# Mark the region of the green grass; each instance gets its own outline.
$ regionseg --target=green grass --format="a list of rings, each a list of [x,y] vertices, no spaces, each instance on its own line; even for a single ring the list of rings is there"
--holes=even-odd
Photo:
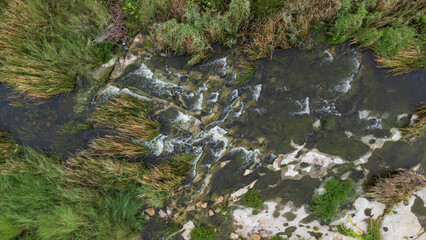
[[[205,226],[198,225],[190,232],[191,240],[212,240],[216,239],[216,234],[213,228],[203,227]]]
[[[356,228],[358,228],[360,232],[357,232],[351,229],[346,228],[342,223],[338,228],[339,233],[343,234],[343,235],[352,237],[358,240],[382,240],[381,231],[381,222],[379,219],[375,220],[371,218],[370,219],[368,227],[367,232],[364,232],[360,230],[355,224],[351,222]]]
[[[276,235],[272,237],[271,236],[270,240],[287,240],[288,238],[281,237],[281,236]]]
[[[321,195],[314,196],[312,200],[312,207],[313,215],[320,218],[326,222],[329,222],[337,213],[339,205],[346,202],[349,194],[353,191],[353,181],[349,179],[344,181],[335,179],[328,181],[325,185],[325,193]]]
[[[0,239],[12,239],[22,233],[31,233],[34,239],[120,239],[134,237],[141,231],[143,221],[140,216],[145,204],[132,192],[112,192],[100,191],[95,188],[88,188],[69,183],[63,173],[65,171],[62,158],[50,157],[30,149],[26,149],[24,156],[14,161],[2,169],[0,176],[0,207],[2,211],[0,215]]]
[[[263,207],[263,198],[260,192],[256,189],[251,188],[253,189],[248,190],[248,192],[241,196],[241,202],[243,206],[252,208],[256,210],[261,210]]]
[[[95,139],[90,143],[88,148],[84,153],[94,156],[129,158],[137,158],[149,152],[147,147],[134,142],[137,141],[139,142],[152,140],[159,132],[160,124],[147,115],[151,110],[152,106],[147,102],[135,98],[127,95],[122,96],[113,98],[106,103],[98,107],[93,113],[89,120],[95,127],[99,127],[107,129],[111,131],[111,135]]]
[[[138,236],[145,224],[141,214],[147,207],[159,207],[172,196],[181,184],[187,173],[189,163],[194,158],[190,155],[183,155],[156,165],[115,159],[82,155],[66,160],[62,158],[45,154],[28,148],[24,148],[24,154],[15,157],[2,165],[0,172],[0,206],[2,210],[0,214],[0,239],[13,239],[18,236],[24,236],[30,239],[131,239]]]
[[[10,0],[6,0],[7,6],[3,10],[2,20],[0,24],[0,71],[1,75],[0,82],[4,82],[13,87],[19,92],[25,93],[32,97],[41,98],[48,98],[60,93],[69,92],[74,88],[76,76],[88,74],[95,68],[104,63],[111,53],[112,44],[108,43],[93,46],[92,41],[103,32],[102,25],[106,23],[108,16],[108,10],[105,3],[97,0],[78,1]]]

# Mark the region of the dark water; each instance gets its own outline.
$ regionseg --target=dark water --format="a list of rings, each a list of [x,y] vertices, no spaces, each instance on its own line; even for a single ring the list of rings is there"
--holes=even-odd
[[[179,120],[180,112],[172,108],[157,116],[164,124],[161,135],[149,144],[153,149],[153,156],[157,157],[187,153],[196,154],[195,171],[204,176],[210,173],[210,168],[217,163],[229,161],[225,167],[216,169],[210,183],[210,193],[222,194],[239,188],[258,178],[256,188],[263,189],[265,198],[278,197],[294,201],[298,204],[306,202],[320,182],[307,176],[299,180],[281,180],[280,174],[265,167],[267,163],[262,160],[268,154],[285,154],[294,150],[290,143],[303,144],[309,149],[316,148],[322,152],[339,156],[348,161],[354,161],[371,149],[361,141],[361,136],[372,135],[381,138],[391,137],[390,129],[406,126],[408,118],[397,119],[400,114],[414,112],[417,103],[426,101],[426,72],[418,71],[393,77],[384,69],[377,68],[373,55],[344,44],[336,46],[319,46],[312,51],[292,50],[276,51],[271,59],[258,61],[252,78],[244,85],[233,84],[232,57],[226,58],[229,52],[221,51],[211,59],[193,67],[186,66],[183,57],[154,57],[143,64],[135,65],[126,75],[119,78],[114,84],[121,89],[125,88],[169,101],[190,112],[197,118],[201,119],[217,111],[219,118],[201,125],[200,133],[193,134],[173,126]],[[10,131],[19,143],[61,153],[76,152],[99,132],[89,129],[72,132],[63,131],[64,126],[82,122],[86,116],[74,113],[76,102],[73,94],[59,96],[41,104],[11,93],[4,85],[0,85],[0,128]],[[371,171],[370,175],[379,175],[396,168],[410,168],[420,163],[426,165],[425,139],[411,145],[400,142],[387,142],[382,149],[375,150],[365,167]],[[202,182],[197,182],[197,188],[203,188]],[[279,187],[269,188],[270,184],[278,184]],[[252,170],[251,174],[244,174],[246,169]]]

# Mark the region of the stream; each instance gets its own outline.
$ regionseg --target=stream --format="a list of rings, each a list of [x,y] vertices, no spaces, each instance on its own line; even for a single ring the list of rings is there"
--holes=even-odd
[[[412,144],[401,142],[398,129],[408,124],[417,104],[426,101],[426,72],[417,70],[408,74],[393,76],[385,69],[378,68],[371,51],[361,50],[347,44],[333,45],[319,44],[312,50],[277,50],[270,59],[255,61],[251,80],[243,84],[237,83],[237,72],[238,57],[229,49],[216,49],[216,53],[209,59],[195,66],[187,66],[185,58],[144,51],[135,55],[138,59],[127,67],[125,73],[115,79],[86,105],[88,111],[76,112],[77,101],[74,94],[61,95],[42,104],[26,99],[14,93],[4,85],[0,85],[0,128],[11,132],[19,143],[62,154],[78,153],[93,138],[103,134],[101,130],[88,128],[72,132],[63,130],[65,125],[84,122],[84,116],[98,104],[117,94],[129,94],[139,98],[164,104],[156,112],[154,118],[162,124],[161,134],[151,141],[140,143],[152,149],[148,160],[154,162],[163,158],[188,153],[196,155],[193,168],[175,200],[182,210],[198,201],[214,202],[213,198],[233,194],[249,185],[261,191],[268,206],[286,212],[289,202],[296,218],[290,221],[290,230],[276,230],[262,226],[270,235],[285,231],[288,236],[313,237],[309,233],[314,225],[302,224],[298,217],[303,205],[309,204],[313,195],[327,177],[349,177],[360,186],[362,182],[370,182],[399,168],[409,169],[415,167],[423,172],[426,165],[426,139],[422,138]],[[252,215],[234,210],[234,225],[245,225],[243,218],[249,219]],[[256,230],[256,226],[244,226],[236,233],[247,236]],[[145,239],[152,237],[147,229]],[[184,223],[191,217],[184,214],[185,218]],[[229,231],[223,235],[229,237]],[[426,219],[419,214],[419,219]]]

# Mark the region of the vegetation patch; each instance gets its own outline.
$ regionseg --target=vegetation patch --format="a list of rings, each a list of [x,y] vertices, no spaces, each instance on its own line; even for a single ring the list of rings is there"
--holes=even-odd
[[[23,157],[15,159],[2,168],[0,175],[0,206],[2,210],[0,217],[0,239],[13,239],[19,236],[34,239],[85,239],[89,238],[98,239],[127,239],[137,236],[143,227],[143,220],[140,214],[146,204],[142,201],[132,192],[108,192],[93,188],[82,187],[71,183],[67,180],[68,176],[63,174],[67,169],[62,165],[63,159],[51,157],[27,148]]]
[[[365,232],[359,228],[356,224],[351,221],[351,224],[358,230],[356,231],[346,228],[342,223],[338,228],[338,232],[346,236],[349,236],[354,238],[358,240],[380,240],[382,239],[381,234],[381,223],[380,219],[375,220],[371,218],[368,227],[367,232]]]
[[[231,46],[235,44],[238,38],[243,35],[239,32],[243,26],[249,22],[250,16],[250,2],[247,0],[232,0],[229,5],[229,9],[223,13],[217,12],[213,9],[200,7],[196,2],[186,3],[182,21],[178,22],[176,18],[163,23],[155,24],[151,30],[151,34],[155,41],[157,46],[161,49],[172,50],[181,55],[189,55],[191,58],[188,63],[192,65],[197,63],[208,56],[212,51],[211,44],[217,42],[227,46]]]
[[[387,210],[391,210],[393,206],[401,201],[405,200],[411,196],[414,192],[420,190],[426,186],[426,178],[424,175],[408,170],[399,170],[398,172],[389,178],[383,179],[378,179],[374,186],[369,189],[368,196],[373,198],[385,204],[387,208]]]
[[[426,63],[426,58],[424,54],[424,50],[425,44],[422,35],[424,35],[424,2],[420,1],[394,0],[366,0],[362,1],[342,1],[342,7],[330,31],[330,43],[338,43],[349,40],[362,46],[373,49],[379,58],[378,61],[385,67],[390,67],[396,72],[403,72],[424,67]]]
[[[0,71],[1,75],[0,82],[4,82],[21,92],[37,98],[48,98],[57,94],[71,91],[75,85],[75,79],[77,75],[85,75],[95,68],[103,64],[110,55],[112,44],[106,42],[95,46],[92,41],[103,32],[102,25],[106,23],[108,16],[108,8],[100,1],[95,0],[81,1],[54,1],[32,0],[7,0],[0,25]]]
[[[325,193],[321,195],[314,196],[312,200],[312,207],[313,215],[320,218],[326,222],[328,222],[337,214],[338,206],[343,203],[347,201],[348,196],[352,191],[354,182],[350,179],[344,181],[335,179],[332,179],[325,184]]]
[[[243,206],[252,208],[256,210],[261,210],[263,207],[263,198],[260,192],[256,189],[252,188],[253,189],[248,190],[248,192],[241,196],[241,202]]]
[[[190,232],[191,240],[215,240],[216,238],[216,233],[214,229],[214,228],[205,227],[205,226],[198,225]]]
[[[4,131],[0,130],[0,163],[2,163],[11,158],[17,155],[21,152],[21,148],[14,140],[12,135]]]
[[[426,132],[426,104],[422,104],[417,110],[416,113],[417,117],[412,124],[411,124],[407,127],[401,130],[405,141],[409,142],[413,142],[417,140],[419,138],[424,136]]]
[[[114,135],[109,135],[101,138],[95,139],[90,143],[88,148],[84,153],[94,156],[102,156],[106,157],[110,156],[121,157],[136,158],[149,152],[148,148],[140,144],[140,142],[152,140],[159,133],[160,124],[148,116],[151,107],[150,103],[135,98],[127,95],[113,98],[108,102],[100,106],[92,115],[89,120],[95,126],[111,130]]]

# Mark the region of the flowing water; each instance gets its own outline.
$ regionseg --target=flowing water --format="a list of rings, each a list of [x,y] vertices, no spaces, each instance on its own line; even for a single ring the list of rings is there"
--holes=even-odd
[[[233,192],[255,181],[254,187],[260,190],[266,200],[279,198],[283,202],[291,201],[297,207],[309,202],[312,195],[326,176],[340,176],[347,173],[350,178],[359,181],[385,175],[398,168],[426,167],[426,142],[424,138],[411,145],[398,141],[398,128],[406,126],[418,103],[426,101],[426,75],[424,71],[416,71],[404,75],[392,76],[384,69],[378,68],[371,53],[342,44],[335,46],[319,45],[312,51],[292,50],[280,50],[275,52],[272,58],[256,62],[253,76],[247,84],[237,84],[233,67],[234,61],[230,50],[220,51],[211,59],[193,67],[186,66],[185,58],[155,56],[131,66],[128,71],[104,91],[99,98],[105,101],[111,95],[125,93],[141,98],[156,101],[160,99],[174,105],[158,113],[155,117],[162,125],[161,134],[152,141],[141,143],[152,148],[151,159],[186,153],[196,154],[194,167],[183,187],[181,204],[185,205],[195,200],[188,195],[217,196]],[[12,93],[4,85],[0,85],[0,127],[12,132],[20,143],[62,153],[79,151],[91,138],[102,133],[91,129],[85,129],[72,134],[60,130],[64,125],[81,121],[82,115],[75,113],[73,95],[60,96],[43,104],[32,103]],[[195,118],[200,123],[198,129],[190,130]],[[282,162],[276,162],[281,156]]]

